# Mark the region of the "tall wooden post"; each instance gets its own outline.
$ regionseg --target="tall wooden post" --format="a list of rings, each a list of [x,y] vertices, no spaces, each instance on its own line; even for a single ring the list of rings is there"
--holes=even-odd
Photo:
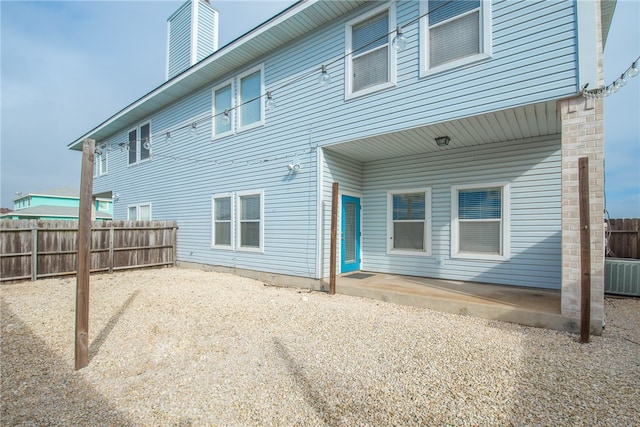
[[[590,224],[589,181],[588,158],[583,157],[578,160],[579,201],[580,221],[580,247],[581,281],[581,343],[588,343],[590,338],[591,298],[591,259]]]
[[[338,216],[338,203],[339,183],[334,181],[332,188],[332,199],[331,222],[331,235],[330,258],[330,283],[329,292],[332,296],[336,293],[337,251],[337,238]]]
[[[75,369],[78,370],[88,365],[88,351],[89,289],[91,254],[91,227],[92,193],[95,142],[91,139],[84,139],[80,187],[80,201],[77,246],[77,277],[76,310],[75,355]]]

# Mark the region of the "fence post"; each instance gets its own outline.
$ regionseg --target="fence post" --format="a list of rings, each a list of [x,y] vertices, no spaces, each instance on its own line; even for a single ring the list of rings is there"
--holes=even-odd
[[[173,249],[172,247],[173,264],[174,268],[177,264],[177,228],[173,226],[172,231],[172,243]]]
[[[108,265],[108,271],[110,274],[113,273],[113,269],[114,243],[114,228],[113,223],[112,223],[109,230],[109,244]]]
[[[32,244],[31,259],[31,265],[32,281],[36,281],[38,274],[38,226],[35,222],[31,231]]]

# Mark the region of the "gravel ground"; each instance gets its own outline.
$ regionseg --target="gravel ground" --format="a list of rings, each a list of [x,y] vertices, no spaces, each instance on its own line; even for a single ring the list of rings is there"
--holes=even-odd
[[[182,269],[158,269],[92,276],[90,299],[90,364],[80,371],[74,372],[75,277],[0,286],[2,298],[1,375],[1,425],[138,425],[151,426],[254,425],[309,426],[463,425],[467,426],[524,425],[598,425],[625,426],[638,425],[640,418],[640,299],[606,299],[607,325],[605,334],[582,346],[574,335],[357,298],[269,286],[257,281],[225,274]]]

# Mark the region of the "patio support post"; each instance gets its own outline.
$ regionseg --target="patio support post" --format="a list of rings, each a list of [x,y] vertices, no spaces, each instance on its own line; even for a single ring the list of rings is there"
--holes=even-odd
[[[331,222],[331,237],[330,260],[330,280],[329,293],[334,296],[336,292],[337,252],[337,235],[338,213],[339,183],[334,181],[332,188],[332,199]]]
[[[590,248],[591,244],[590,233],[589,194],[589,166],[588,157],[581,157],[578,164],[579,172],[579,199],[580,221],[580,258],[581,280],[581,306],[580,343],[588,343],[590,335],[591,301],[591,253]]]
[[[76,303],[75,350],[75,369],[80,370],[88,365],[88,329],[89,307],[89,289],[91,254],[91,214],[93,174],[95,141],[91,139],[84,139],[80,187],[80,201],[77,246],[77,276]]]

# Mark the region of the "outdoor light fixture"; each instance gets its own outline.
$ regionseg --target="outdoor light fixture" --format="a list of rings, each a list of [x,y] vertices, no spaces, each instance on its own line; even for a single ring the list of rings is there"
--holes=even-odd
[[[405,49],[407,44],[407,39],[405,35],[403,33],[402,28],[401,26],[397,26],[396,32],[396,36],[393,38],[392,43],[392,47],[397,51],[401,51]]]
[[[293,173],[295,173],[300,172],[301,168],[301,165],[298,163],[292,163],[287,166],[287,169]]]
[[[276,103],[274,99],[273,100],[271,91],[267,91],[266,95],[265,106],[265,110],[267,110],[267,111],[275,109],[276,105]]]
[[[441,147],[448,146],[450,141],[450,137],[448,136],[443,136],[441,137],[436,137],[435,140],[436,144]]]
[[[165,137],[165,142],[169,144],[171,144],[173,142],[173,138],[170,131],[167,131]]]
[[[331,77],[327,70],[327,66],[322,64],[321,69],[321,73],[318,79],[318,81],[321,87],[324,87],[330,84],[331,80]]]
[[[227,109],[225,109],[223,113],[223,115],[222,119],[224,124],[229,124],[230,120],[229,110]]]
[[[195,137],[197,134],[197,126],[196,122],[194,122],[191,124],[190,133],[192,137]]]

